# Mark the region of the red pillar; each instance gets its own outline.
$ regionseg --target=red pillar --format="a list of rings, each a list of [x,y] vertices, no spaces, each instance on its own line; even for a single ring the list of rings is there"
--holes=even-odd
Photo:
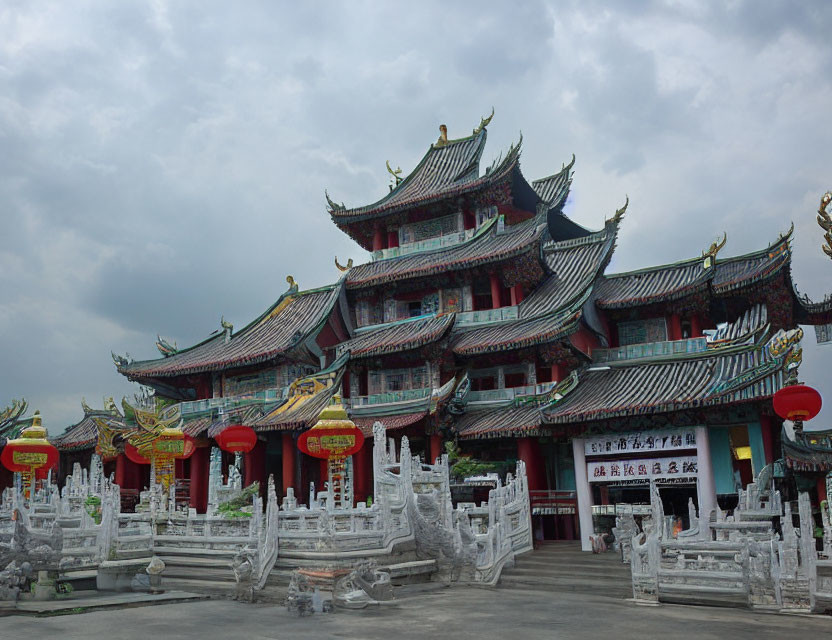
[[[492,302],[492,309],[496,309],[501,307],[501,284],[498,275],[495,273],[490,273],[490,283]]]
[[[760,424],[764,450],[765,460],[766,464],[773,463],[777,456],[774,451],[774,436],[771,416],[765,415],[761,415],[759,419]]]
[[[397,231],[388,231],[387,236],[387,244],[388,248],[393,248],[399,246],[399,239]]]
[[[190,507],[196,509],[198,513],[204,513],[207,509],[207,491],[210,462],[210,447],[197,447],[190,459]]]
[[[371,481],[372,473],[372,444],[368,439],[362,447],[353,457],[354,491],[356,504],[360,502],[365,502],[372,489]]]
[[[463,216],[463,221],[464,229],[467,230],[475,228],[476,224],[476,219],[474,213],[470,211],[464,211]]]
[[[184,479],[184,459],[175,459],[175,466],[174,479]]]
[[[383,249],[384,241],[383,232],[380,225],[377,225],[374,230],[373,245],[373,251],[378,251]]]
[[[682,335],[681,324],[681,319],[679,314],[672,314],[670,317],[668,340],[680,340]]]
[[[698,314],[693,314],[690,316],[691,338],[698,338],[703,336],[700,319]]]
[[[818,478],[816,487],[818,496],[818,504],[826,500],[827,500],[826,483],[826,479],[824,475],[822,475]]]
[[[285,495],[287,489],[291,487],[295,489],[297,495],[297,488],[295,482],[296,470],[295,459],[295,444],[291,433],[282,433],[282,480],[281,495]]]
[[[319,476],[320,480],[319,483],[316,483],[316,492],[325,490],[325,484],[328,480],[328,461],[325,459],[319,459]]]
[[[442,437],[438,434],[429,435],[429,461],[431,464],[435,464],[437,460],[442,454]]]
[[[560,382],[565,378],[567,374],[565,366],[560,364],[551,364],[552,374],[552,381],[556,382]]]
[[[125,482],[126,478],[125,473],[125,465],[126,457],[124,453],[120,453],[117,457],[115,463],[115,482],[119,487],[126,488]]]
[[[518,458],[525,462],[528,481],[529,490],[545,490],[543,462],[538,443],[536,438],[526,437],[518,438]]]
[[[254,482],[260,482],[261,492],[264,489],[265,453],[266,442],[258,440],[254,447],[251,451],[244,454],[244,471],[245,475],[244,482],[245,486],[248,486]]]

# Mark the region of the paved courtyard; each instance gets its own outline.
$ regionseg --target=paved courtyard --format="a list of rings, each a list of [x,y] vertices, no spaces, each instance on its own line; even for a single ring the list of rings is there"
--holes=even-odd
[[[648,640],[654,638],[755,638],[832,638],[832,617],[771,615],[742,610],[666,605],[645,608],[620,599],[569,592],[515,588],[490,589],[455,587],[402,598],[387,608],[296,618],[281,606],[260,604],[248,605],[225,600],[218,600],[93,612],[85,614],[43,618],[17,616],[0,619],[0,638],[25,637],[45,637],[66,640],[100,638],[155,640],[160,639],[199,638],[246,639],[351,638],[397,640],[412,638],[542,639],[603,638]]]

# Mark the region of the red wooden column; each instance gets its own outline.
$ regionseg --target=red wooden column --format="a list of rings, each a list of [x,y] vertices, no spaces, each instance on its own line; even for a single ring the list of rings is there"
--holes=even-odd
[[[501,307],[501,284],[497,273],[490,273],[490,283],[492,302],[492,309],[496,309]]]
[[[197,447],[190,459],[190,507],[196,509],[198,513],[204,513],[207,509],[207,495],[208,479],[210,463],[210,447]]]
[[[282,480],[281,495],[285,495],[287,489],[291,487],[297,492],[297,488],[295,485],[296,467],[295,462],[295,455],[296,447],[291,433],[286,432],[282,434]]]
[[[672,314],[669,319],[669,323],[668,332],[669,332],[668,339],[671,340],[680,340],[682,336],[681,323],[681,317],[677,314]]]
[[[377,225],[374,230],[373,245],[373,251],[378,251],[384,249],[384,237],[382,229],[380,225]]]
[[[397,231],[387,231],[387,247],[390,248],[399,247],[399,237]]]
[[[552,375],[552,381],[556,382],[560,382],[567,376],[566,367],[560,364],[551,364]]]
[[[365,502],[367,497],[371,493],[372,469],[372,444],[368,439],[362,447],[353,457],[354,491],[356,503]]]
[[[126,478],[125,471],[125,467],[126,457],[124,453],[120,453],[116,458],[115,465],[115,481],[118,486],[126,489],[125,482]]]
[[[772,423],[772,417],[767,415],[760,415],[759,420],[761,428],[761,432],[763,443],[765,459],[766,464],[772,463],[775,459],[774,446],[773,442],[774,438]]]
[[[434,465],[438,459],[442,454],[442,437],[438,434],[429,435],[429,462]]]
[[[174,478],[179,479],[184,479],[184,459],[175,459],[175,463]]]
[[[324,459],[319,459],[319,475],[320,481],[316,485],[316,492],[325,490],[325,484],[328,480],[328,460]]]
[[[244,453],[244,485],[248,486],[256,481],[260,483],[261,491],[264,489],[265,454],[266,442],[258,440],[254,447],[251,451]]]
[[[816,487],[818,496],[818,504],[826,500],[827,500],[826,483],[826,479],[823,475],[818,478]]]
[[[540,490],[545,489],[543,462],[538,443],[536,438],[526,437],[518,439],[517,443],[518,449],[518,458],[525,462],[528,481],[529,490]]]
[[[703,336],[700,319],[698,314],[693,314],[690,316],[691,338],[698,338]]]

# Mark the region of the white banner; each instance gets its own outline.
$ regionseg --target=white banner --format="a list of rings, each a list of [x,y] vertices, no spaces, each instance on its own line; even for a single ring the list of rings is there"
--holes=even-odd
[[[671,431],[649,431],[592,437],[585,440],[585,452],[586,456],[601,455],[614,455],[696,448],[695,426]]]
[[[644,481],[685,477],[690,478],[696,478],[698,474],[697,456],[678,456],[674,457],[633,460],[607,460],[587,463],[587,473],[589,482],[614,482],[640,480]]]

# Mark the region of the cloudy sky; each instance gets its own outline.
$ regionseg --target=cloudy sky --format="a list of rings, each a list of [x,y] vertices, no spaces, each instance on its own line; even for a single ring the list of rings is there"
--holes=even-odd
[[[821,193],[832,186],[832,46],[832,4],[825,2],[504,2],[349,2],[108,2],[4,0],[0,10],[0,406],[24,395],[55,434],[81,417],[80,397],[99,407],[102,396],[131,394],[137,389],[115,373],[109,351],[153,358],[156,332],[186,347],[218,328],[221,314],[240,328],[284,292],[288,273],[305,289],[337,279],[333,258],[365,260],[367,256],[332,225],[325,210],[324,189],[350,207],[367,203],[387,192],[386,159],[409,172],[446,122],[451,138],[465,135],[495,106],[484,164],[524,135],[523,171],[530,179],[553,173],[574,153],[578,156],[568,214],[595,229],[629,196],[631,203],[610,271],[622,271],[696,256],[725,230],[728,234],[727,256],[762,249],[795,221],[793,276],[800,290],[818,298],[832,288],[832,264],[822,253],[814,213]],[[801,375],[832,397],[832,346],[817,347],[809,330]],[[832,406],[811,426],[832,427]]]

